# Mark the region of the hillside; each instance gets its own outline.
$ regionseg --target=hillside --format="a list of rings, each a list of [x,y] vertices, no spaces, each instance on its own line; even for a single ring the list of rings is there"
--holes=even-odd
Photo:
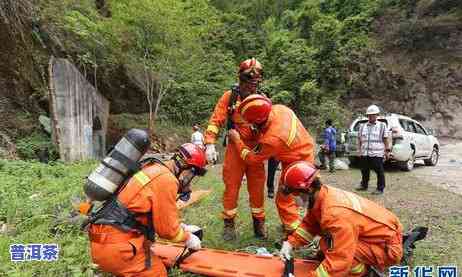
[[[345,97],[346,103],[355,111],[362,110],[368,103],[375,102],[380,104],[386,111],[405,114],[424,122],[426,126],[434,128],[439,136],[462,139],[462,4],[455,1],[415,1],[413,5],[396,5],[388,9],[374,21],[372,36],[378,43],[376,49],[370,49],[352,61],[348,69],[353,83],[352,88]]]
[[[385,111],[407,114],[434,128],[440,136],[462,139],[462,5],[456,1],[402,1],[382,0],[366,1],[316,0],[256,1],[222,1],[176,2],[173,6],[166,0],[156,2],[156,6],[150,6],[149,1],[137,0],[136,5],[126,5],[126,1],[105,1],[5,0],[0,3],[0,37],[5,43],[0,44],[0,111],[4,117],[0,124],[0,153],[4,156],[18,156],[17,144],[32,134],[42,144],[49,143],[49,136],[43,132],[38,122],[38,115],[49,115],[48,88],[48,61],[51,56],[66,58],[73,62],[90,82],[111,102],[110,110],[112,114],[138,114],[150,111],[146,95],[149,90],[154,91],[154,103],[161,97],[153,109],[158,121],[166,121],[184,125],[205,121],[219,95],[234,82],[235,66],[244,58],[255,55],[265,66],[265,81],[262,88],[275,102],[290,105],[310,129],[317,130],[327,117],[333,117],[339,127],[350,121],[353,114],[361,112],[371,103],[378,103]]]

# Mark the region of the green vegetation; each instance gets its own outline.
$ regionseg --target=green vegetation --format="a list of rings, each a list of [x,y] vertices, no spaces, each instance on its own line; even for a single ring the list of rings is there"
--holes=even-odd
[[[223,90],[229,88],[235,80],[236,65],[244,59],[255,56],[264,64],[265,80],[262,89],[278,103],[283,103],[293,107],[308,126],[315,126],[329,116],[334,118],[337,123],[345,122],[345,113],[338,101],[350,87],[345,68],[350,55],[374,44],[368,36],[371,23],[376,15],[383,9],[384,2],[379,0],[369,1],[362,0],[348,1],[338,0],[322,1],[318,0],[252,1],[235,0],[195,1],[149,1],[145,0],[127,1],[108,1],[111,17],[100,15],[91,0],[69,0],[65,1],[43,0],[40,6],[41,20],[54,28],[64,38],[63,42],[74,60],[91,79],[103,82],[110,73],[121,67],[127,69],[128,78],[137,84],[145,93],[152,119],[157,117],[170,119],[176,122],[189,123],[206,119]],[[97,75],[99,68],[105,68],[101,76]]]
[[[72,199],[82,197],[82,186],[85,178],[97,163],[91,162],[68,165],[57,163],[46,165],[33,162],[11,161],[0,161],[0,221],[7,224],[7,234],[0,234],[0,275],[12,276],[94,276],[97,270],[90,260],[88,248],[88,240],[85,234],[79,230],[79,225],[73,217]],[[430,227],[430,231],[426,240],[418,243],[414,261],[415,265],[432,265],[461,264],[462,231],[462,222],[459,214],[462,207],[462,197],[421,182],[410,175],[398,171],[387,173],[387,191],[384,196],[372,198],[396,213],[400,218],[406,230],[421,225]],[[274,243],[280,240],[280,223],[273,201],[266,201],[269,241],[260,241],[253,238],[252,224],[249,211],[246,187],[242,186],[238,220],[239,242],[225,242],[221,240],[222,222],[219,217],[222,208],[221,201],[223,186],[221,179],[221,165],[209,169],[209,173],[195,184],[196,188],[213,189],[213,193],[198,203],[186,209],[182,214],[186,223],[199,225],[204,228],[205,236],[203,243],[205,247],[232,250],[251,251],[253,246],[266,247],[271,253],[278,249]],[[23,263],[10,263],[9,245],[13,243],[58,243],[61,249],[59,262],[53,263],[33,262]],[[359,170],[352,170],[324,176],[326,183],[349,190],[355,185],[360,178]],[[367,193],[362,193],[366,197],[372,197]],[[186,274],[177,272],[178,277]]]
[[[169,120],[157,120],[155,124],[154,134],[158,137],[166,139],[173,137],[177,137],[181,139],[178,143],[182,143],[189,142],[192,130],[192,126],[187,126],[179,125]],[[112,128],[120,129],[124,132],[132,128],[137,128],[144,129],[148,127],[147,124],[149,116],[148,114],[119,114],[115,115],[111,115],[110,120],[113,123]]]
[[[29,160],[33,159],[37,159],[41,152],[48,152],[50,160],[56,160],[59,156],[58,150],[57,150],[55,145],[52,143],[51,138],[42,131],[36,131],[29,136],[16,140],[16,149],[19,156],[23,159]]]
[[[94,162],[75,164],[70,166],[60,163],[51,163],[47,165],[36,162],[12,161],[0,160],[0,221],[6,224],[6,234],[0,234],[0,275],[5,276],[64,276],[68,273],[73,276],[85,276],[85,272],[92,270],[87,249],[87,242],[85,236],[80,232],[78,227],[69,223],[69,218],[72,210],[71,199],[75,197],[83,196],[82,186],[85,178],[95,166]],[[9,245],[16,243],[59,243],[61,259],[55,263],[50,263],[45,266],[39,262],[15,264],[10,262],[9,251]]]

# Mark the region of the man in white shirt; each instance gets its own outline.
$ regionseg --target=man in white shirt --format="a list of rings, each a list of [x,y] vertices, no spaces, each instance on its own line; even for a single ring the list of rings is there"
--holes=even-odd
[[[375,171],[377,175],[377,190],[372,193],[378,195],[383,194],[385,186],[384,164],[384,158],[388,159],[391,148],[389,141],[389,133],[385,123],[377,120],[378,114],[380,113],[380,109],[376,105],[372,105],[367,108],[366,114],[368,117],[368,122],[361,125],[358,134],[358,142],[361,158],[361,168],[362,178],[361,185],[355,189],[361,192],[368,189],[369,178],[371,169]]]
[[[193,132],[191,136],[191,143],[197,145],[203,149],[205,149],[204,146],[204,137],[202,133],[200,132],[200,128],[198,125],[194,125],[193,128]]]

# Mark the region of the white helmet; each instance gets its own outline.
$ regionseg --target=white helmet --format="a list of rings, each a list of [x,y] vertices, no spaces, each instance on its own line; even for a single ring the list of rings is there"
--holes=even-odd
[[[371,105],[367,108],[366,115],[370,115],[379,114],[380,112],[380,110],[378,106],[374,105]]]

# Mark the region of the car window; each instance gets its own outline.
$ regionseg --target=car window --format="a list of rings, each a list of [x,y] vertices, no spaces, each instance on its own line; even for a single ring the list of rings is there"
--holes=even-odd
[[[417,133],[425,135],[427,135],[425,129],[419,124],[415,122],[414,121],[414,125],[417,131]]]
[[[405,121],[407,125],[407,129],[406,131],[414,133],[417,133],[417,131],[412,121],[407,120],[403,120]]]
[[[399,122],[401,126],[405,131],[410,132],[412,132],[409,129],[409,123],[408,121],[403,119],[399,119]]]
[[[359,131],[360,125],[365,123],[369,121],[366,119],[364,120],[360,120],[356,122],[353,128],[353,131]],[[384,122],[388,127],[388,123],[386,119],[378,119],[378,121]]]

